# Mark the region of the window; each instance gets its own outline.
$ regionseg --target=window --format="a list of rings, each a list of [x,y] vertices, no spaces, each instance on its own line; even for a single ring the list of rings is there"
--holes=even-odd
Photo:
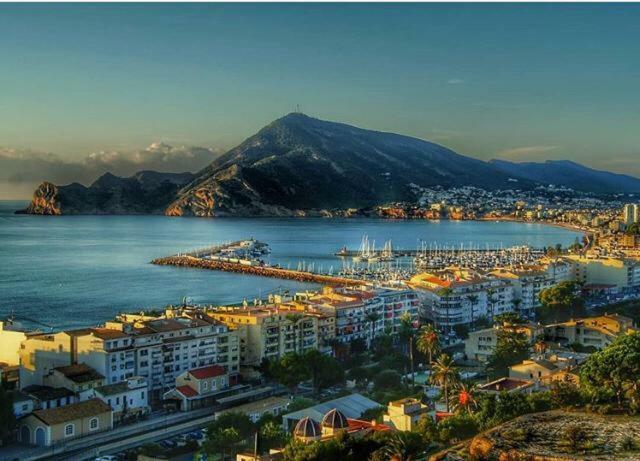
[[[208,383],[207,381],[203,381],[202,386],[203,384],[203,389],[206,389],[204,390],[208,389]]]
[[[67,424],[64,429],[65,438],[66,437],[70,437],[74,435],[74,424]]]
[[[141,393],[141,399],[144,400],[145,398],[145,393],[143,390]]]
[[[99,428],[99,422],[98,418],[92,418],[89,423],[89,427],[91,431],[96,430]]]
[[[118,397],[120,396],[116,397],[116,405],[119,405],[120,403],[120,397]]]

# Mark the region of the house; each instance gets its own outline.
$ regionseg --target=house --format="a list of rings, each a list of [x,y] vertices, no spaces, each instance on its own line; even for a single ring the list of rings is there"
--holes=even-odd
[[[509,378],[516,378],[526,380],[538,380],[545,376],[553,374],[561,369],[556,364],[549,360],[543,359],[532,359],[528,360],[524,360],[520,363],[509,367]]]
[[[239,413],[247,415],[255,424],[263,416],[267,414],[277,416],[285,412],[291,400],[287,397],[275,396],[264,399],[258,400],[229,408],[216,414],[221,415],[227,413]]]
[[[23,392],[18,390],[9,391],[10,398],[13,403],[13,412],[16,418],[22,417],[34,411],[36,407],[36,401],[34,398]]]
[[[19,384],[20,366],[18,365],[12,365],[4,362],[0,362],[0,383],[5,386],[6,389],[13,389],[17,388]]]
[[[524,334],[530,344],[533,344],[537,338],[542,337],[544,333],[544,329],[541,325],[531,322],[523,324],[510,324],[505,322],[501,325],[479,330],[469,332],[468,337],[464,342],[465,346],[465,354],[468,359],[482,362],[486,362],[496,347],[498,335],[501,330],[506,330]]]
[[[422,417],[430,411],[429,407],[418,400],[413,398],[406,398],[389,402],[387,409],[387,413],[383,415],[383,422],[387,425],[397,430],[404,431],[411,431],[415,428]]]
[[[229,384],[229,375],[225,368],[219,365],[211,365],[209,366],[187,371],[183,373],[176,378],[176,387],[164,394],[164,400],[178,400],[181,411],[187,411],[208,406],[212,406],[215,402],[215,396],[228,388]]]
[[[534,390],[534,383],[533,381],[507,377],[504,377],[477,387],[477,391],[486,393],[497,394],[504,392],[510,393],[515,392],[532,393]]]
[[[627,317],[616,314],[606,314],[602,316],[571,320],[566,322],[544,326],[545,336],[550,340],[564,345],[577,343],[586,347],[590,346],[598,350],[601,350],[613,342],[618,336],[637,330],[633,325],[633,320]]]
[[[112,412],[110,407],[99,399],[92,399],[85,401],[56,408],[37,410],[21,419],[18,424],[18,438],[20,442],[41,446],[49,446],[67,440],[82,437],[94,433],[111,430],[113,426]]]
[[[71,390],[61,387],[42,386],[36,385],[31,385],[22,389],[26,394],[35,399],[36,403],[36,409],[52,409],[61,407],[75,403],[77,399],[76,395]]]
[[[70,390],[78,396],[78,400],[83,401],[93,397],[93,390],[94,388],[105,384],[105,377],[88,365],[83,363],[57,367],[52,369],[50,374],[44,377],[44,383],[53,387],[62,387]]]
[[[330,410],[322,416],[320,423],[307,416],[298,421],[293,431],[293,437],[298,441],[305,443],[329,440],[342,434],[347,434],[353,437],[360,437],[372,432],[381,431],[388,431],[392,429],[389,426],[372,421],[365,421],[346,417],[343,413],[334,408]]]
[[[132,377],[120,383],[110,384],[94,388],[93,395],[109,405],[114,413],[114,420],[118,421],[127,416],[136,416],[144,414],[149,411],[149,404],[148,381],[142,377]]]

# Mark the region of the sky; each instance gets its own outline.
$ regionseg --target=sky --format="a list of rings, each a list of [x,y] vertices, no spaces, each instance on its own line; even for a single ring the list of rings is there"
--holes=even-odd
[[[4,4],[0,4],[0,199],[29,198],[34,185],[47,178],[58,183],[89,182],[109,168],[126,175],[143,168],[198,170],[218,153],[232,147],[273,120],[299,107],[309,115],[372,129],[396,132],[433,141],[475,158],[532,161],[567,158],[593,167],[640,176],[640,4],[79,4]]]

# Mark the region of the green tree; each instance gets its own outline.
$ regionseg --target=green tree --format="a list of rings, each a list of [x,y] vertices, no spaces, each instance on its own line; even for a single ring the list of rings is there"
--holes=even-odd
[[[459,383],[460,379],[459,374],[452,358],[446,354],[441,354],[439,358],[432,364],[432,372],[430,378],[433,383],[442,387],[445,403],[446,411],[449,412],[450,408],[449,394],[452,388],[453,388]]]
[[[498,331],[497,336],[496,346],[493,351],[487,362],[487,369],[493,378],[504,376],[508,373],[508,367],[521,362],[529,357],[529,344],[526,336],[522,333],[507,328],[503,328]]]
[[[545,289],[541,291],[540,296],[541,306],[538,310],[538,319],[544,323],[553,323],[565,321],[571,318],[576,318],[583,317],[586,313],[583,299],[579,294],[579,285],[575,282],[569,281],[565,281],[553,286]]]
[[[270,369],[271,375],[275,377],[276,380],[285,386],[293,390],[303,381],[310,378],[310,370],[302,355],[295,353],[288,353],[281,357],[280,360],[271,362]]]
[[[426,355],[427,355],[430,365],[433,361],[433,356],[437,355],[440,351],[440,340],[438,332],[431,323],[422,327],[419,333],[417,341],[417,350]]]
[[[366,320],[369,324],[370,328],[370,332],[368,344],[369,348],[371,348],[372,343],[375,337],[375,325],[378,320],[380,320],[381,317],[379,313],[372,311],[371,311],[366,314],[365,318]]]
[[[421,435],[414,432],[402,431],[392,433],[386,444],[381,450],[384,455],[388,459],[396,461],[412,461],[417,459],[425,450],[424,444]]]
[[[521,317],[519,313],[515,312],[507,312],[498,315],[494,317],[494,322],[499,325],[508,324],[513,325],[522,324],[526,321]]]
[[[261,425],[259,431],[259,449],[261,453],[268,453],[271,448],[276,448],[285,446],[290,437],[282,428],[282,427],[273,421],[269,421]]]
[[[615,396],[616,402],[621,407],[626,399],[636,408],[640,406],[638,401],[640,368],[640,334],[633,332],[618,337],[614,342],[603,350],[595,353],[590,356],[580,369],[581,383],[589,391],[593,394],[597,394],[600,390],[608,390]]]
[[[414,358],[413,347],[414,340],[415,334],[415,329],[410,315],[407,311],[400,317],[400,326],[399,335],[402,340],[406,342],[407,346],[407,353],[409,358],[410,364],[410,369],[412,380],[412,386],[415,386]]]
[[[333,357],[320,353],[316,348],[308,351],[303,355],[302,359],[307,369],[307,374],[311,377],[314,390],[318,391],[344,382],[345,376],[344,370],[338,361]]]
[[[228,458],[233,459],[242,445],[246,443],[246,439],[242,437],[237,429],[233,427],[229,427],[227,428],[221,428],[212,432],[208,432],[207,438],[203,445],[204,451],[209,454],[214,454],[219,453],[222,461]]]
[[[402,386],[402,377],[397,371],[393,370],[384,370],[377,374],[374,378],[374,389],[378,391],[382,391],[391,390],[398,388]]]
[[[479,426],[477,421],[472,415],[461,413],[444,419],[437,425],[438,429],[439,439],[443,442],[448,444],[467,439],[476,435],[479,431]]]

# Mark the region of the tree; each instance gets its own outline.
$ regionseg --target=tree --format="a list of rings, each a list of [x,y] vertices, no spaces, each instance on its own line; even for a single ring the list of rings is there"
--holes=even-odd
[[[374,311],[371,311],[366,314],[365,318],[368,323],[369,321],[370,329],[370,333],[369,337],[368,346],[371,347],[371,345],[375,337],[375,325],[377,321],[381,318],[380,314]]]
[[[507,312],[498,315],[494,317],[495,324],[501,325],[506,324],[513,325],[522,324],[526,321],[516,312]]]
[[[374,388],[379,391],[383,391],[390,390],[401,387],[401,383],[402,379],[401,375],[395,370],[384,370],[377,374],[374,378]]]
[[[345,376],[344,370],[338,361],[333,357],[322,354],[316,348],[308,351],[303,355],[302,359],[308,371],[307,374],[311,377],[313,387],[316,392],[322,389],[344,382]]]
[[[450,309],[450,301],[449,299],[453,293],[453,289],[446,287],[438,290],[436,294],[440,297],[441,301],[444,301],[445,305],[446,317],[447,321],[446,322],[448,331],[446,331],[448,336],[451,331],[451,321],[449,313]]]
[[[407,350],[410,362],[410,368],[412,379],[412,386],[415,386],[414,360],[413,347],[415,332],[410,314],[406,312],[400,317],[400,329],[399,334],[400,338],[407,342]]]
[[[473,329],[475,325],[474,326],[475,321],[474,316],[474,308],[476,304],[477,304],[479,300],[479,296],[475,294],[471,294],[466,297],[471,306],[471,317],[470,321],[471,329]]]
[[[457,391],[456,397],[453,406],[454,410],[458,413],[466,413],[471,414],[477,407],[477,403],[475,397],[475,387],[469,385],[465,383],[460,383],[456,391]]]
[[[459,374],[452,358],[446,354],[441,354],[439,358],[433,363],[432,368],[431,381],[436,384],[442,387],[444,395],[446,411],[450,412],[449,392],[460,380]]]
[[[508,367],[521,362],[529,357],[529,344],[527,338],[524,334],[508,328],[501,328],[497,334],[496,346],[493,351],[487,362],[487,367],[492,377],[496,377],[505,376],[508,372]]]
[[[428,356],[429,364],[432,364],[433,360],[433,356],[440,352],[440,341],[438,332],[433,325],[429,324],[422,327],[419,333],[417,341],[417,350]]]
[[[271,375],[275,377],[276,380],[285,386],[293,390],[303,381],[310,377],[308,364],[304,360],[302,355],[295,353],[287,353],[277,361],[272,362],[270,368]]]
[[[590,355],[580,370],[581,382],[592,395],[602,390],[608,390],[615,396],[616,402],[621,407],[626,399],[636,408],[640,405],[638,399],[639,395],[640,357],[640,333],[631,332],[618,337],[615,341],[603,350]]]
[[[6,441],[13,428],[15,421],[15,416],[13,410],[13,403],[12,398],[2,385],[0,383],[0,445]]]
[[[241,445],[245,440],[240,434],[237,429],[233,427],[223,428],[208,433],[207,439],[203,445],[203,448],[206,453],[211,454],[220,453],[222,461],[224,461],[228,455],[233,458]]]
[[[473,437],[478,433],[479,427],[477,422],[474,417],[468,414],[458,414],[446,418],[437,425],[438,429],[439,439],[443,442],[448,444]]]
[[[387,459],[394,461],[411,461],[417,459],[424,451],[424,445],[421,436],[417,433],[405,431],[400,431],[392,433],[385,446],[381,450]]]
[[[565,281],[553,286],[542,290],[540,294],[540,300],[542,305],[538,310],[538,319],[544,323],[553,323],[565,321],[571,318],[583,317],[586,313],[584,306],[584,301],[578,291],[579,287],[577,283],[572,281]]]
[[[283,447],[287,442],[290,436],[278,424],[272,421],[269,421],[262,425],[259,430],[259,437],[258,441],[260,452],[263,453],[267,452],[272,448]]]

